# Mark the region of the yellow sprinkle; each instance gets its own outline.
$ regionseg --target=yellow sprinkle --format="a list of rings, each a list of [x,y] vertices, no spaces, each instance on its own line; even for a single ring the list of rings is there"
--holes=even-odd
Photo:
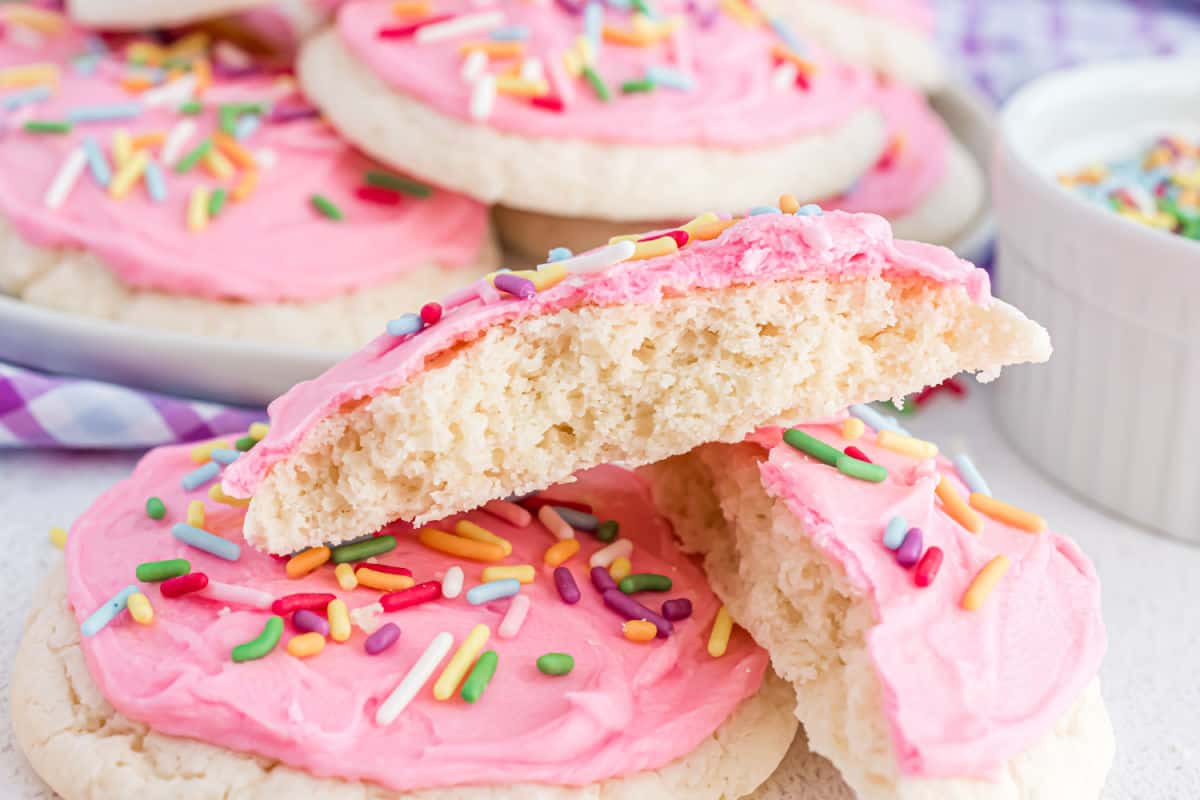
[[[1176,184],[1182,187],[1191,189],[1196,188],[1200,188],[1200,167],[1187,173],[1180,172],[1172,176],[1172,181]]]
[[[546,550],[544,556],[544,565],[554,568],[558,567],[575,556],[581,550],[581,542],[576,538],[561,540]]]
[[[709,655],[714,658],[719,658],[725,654],[732,631],[732,620],[726,607],[723,605],[718,611],[713,624],[707,647]]]
[[[448,700],[453,696],[469,669],[474,663],[491,634],[487,625],[480,624],[474,627],[452,657],[435,684],[433,691],[435,699],[442,701]]]
[[[52,527],[49,532],[49,540],[54,546],[60,549],[64,548],[67,541],[68,533],[63,527]]]
[[[190,231],[195,232],[203,231],[207,226],[209,219],[208,215],[209,191],[205,186],[195,186],[190,196],[187,211],[187,224]]]
[[[335,576],[338,582],[340,588],[344,591],[352,591],[358,587],[358,581],[352,564],[347,563],[337,564],[335,571]]]
[[[212,176],[222,181],[231,179],[235,174],[236,171],[232,162],[217,148],[211,148],[204,157],[203,163],[205,167]]]
[[[473,541],[435,528],[423,528],[418,533],[418,541],[423,545],[429,548],[449,555],[478,561],[495,562],[503,560],[505,556],[503,549],[497,544]]]
[[[250,502],[250,498],[241,498],[233,497],[224,493],[220,483],[215,483],[208,489],[208,495],[210,499],[228,506],[237,507],[244,507],[248,506]]]
[[[186,521],[188,525],[199,528],[203,528],[206,520],[206,511],[203,501],[199,500],[194,500],[188,503],[186,517]]]
[[[572,50],[564,51],[562,56],[564,67],[567,73],[573,77],[578,77],[582,75],[583,67],[583,62],[579,55]]]
[[[1000,554],[991,559],[980,571],[975,577],[963,596],[960,607],[968,611],[975,611],[982,607],[993,590],[1009,568],[1011,563],[1007,556]]]
[[[336,598],[327,605],[327,617],[330,627],[330,637],[336,642],[342,643],[348,640],[351,634],[351,622],[348,609],[345,602]]]
[[[916,459],[924,460],[936,457],[938,453],[938,448],[936,444],[887,430],[880,430],[877,435],[876,443],[880,446],[893,452]]]
[[[111,152],[114,163],[119,170],[128,162],[131,157],[133,152],[132,145],[132,140],[129,133],[126,129],[122,128],[114,131],[111,142]]]
[[[739,222],[741,220],[732,219],[728,220],[719,220],[699,225],[689,231],[692,240],[699,241],[706,241],[714,239],[718,237],[726,230]]]
[[[481,40],[461,43],[458,50],[461,55],[468,55],[474,52],[483,52],[491,59],[505,59],[522,58],[525,54],[525,43],[520,41],[502,41]]]
[[[536,289],[540,292],[551,288],[566,278],[568,274],[567,267],[560,263],[556,262],[538,270],[532,270],[530,275],[525,276],[534,283]]]
[[[292,637],[288,642],[287,650],[290,655],[299,658],[305,658],[317,655],[323,651],[326,641],[324,636],[317,632],[309,632]]]
[[[190,452],[190,457],[193,462],[200,464],[204,464],[211,460],[211,452],[215,449],[231,449],[232,445],[227,440],[221,439],[216,439],[195,445]]]
[[[978,534],[982,529],[982,519],[965,502],[947,477],[943,473],[940,477],[936,490],[936,495],[942,502],[944,511],[969,532]]]
[[[849,417],[842,422],[842,437],[849,440],[856,440],[862,437],[865,431],[865,425],[862,420],[854,417]]]
[[[512,546],[511,542],[472,522],[466,520],[462,520],[455,524],[454,533],[459,536],[473,541],[498,545],[503,551],[505,557],[512,554]]]
[[[204,53],[208,48],[211,38],[206,31],[196,31],[185,36],[172,43],[167,52],[170,57],[184,59]]]
[[[125,161],[123,165],[112,178],[109,187],[109,195],[115,199],[121,199],[125,197],[136,183],[141,179],[149,159],[148,153],[143,150],[137,152]]]
[[[645,620],[631,620],[624,623],[622,627],[625,638],[630,641],[640,643],[644,643],[652,641],[657,637],[657,627],[652,623]]]
[[[609,573],[613,580],[618,582],[631,573],[632,567],[630,559],[623,556],[615,559],[610,566]]]
[[[720,222],[720,218],[714,212],[705,212],[679,227],[688,233],[690,237],[694,238],[694,231],[703,226],[713,223]]]
[[[147,625],[153,623],[154,615],[153,608],[148,599],[144,594],[139,592],[130,595],[127,601],[127,607],[134,620],[140,624]]]
[[[799,209],[800,204],[797,198],[791,194],[783,194],[779,200],[779,207],[782,213],[787,214],[794,214]]]
[[[678,246],[675,239],[669,236],[664,236],[648,241],[638,242],[633,255],[628,259],[632,261],[643,260],[667,255],[678,251]]]
[[[404,575],[379,571],[371,569],[367,566],[361,566],[354,571],[359,586],[383,592],[396,592],[411,588],[415,585],[415,581],[412,577]]]
[[[55,34],[62,32],[67,25],[64,16],[56,12],[27,5],[12,4],[3,8],[3,19],[24,26],[42,33]]]
[[[265,423],[258,422],[250,425],[248,431],[248,435],[257,441],[260,441],[265,438],[269,431],[269,426]]]
[[[60,72],[57,65],[50,63],[37,63],[0,69],[0,88],[22,88],[45,84],[57,84]]]
[[[426,16],[431,13],[431,7],[428,0],[398,0],[392,4],[392,11],[394,15],[404,17],[417,17]]]
[[[978,493],[972,493],[969,497],[968,501],[971,507],[992,518],[1007,525],[1032,533],[1042,533],[1047,527],[1045,519],[1040,516],[986,495]]]
[[[500,93],[524,97],[543,97],[549,94],[550,90],[548,82],[544,80],[531,80],[518,78],[498,77],[496,81],[496,89]]]
[[[329,561],[331,556],[331,548],[324,546],[309,548],[292,556],[286,563],[285,571],[289,579],[295,580],[305,577]]]
[[[488,582],[505,579],[516,579],[522,584],[530,584],[535,581],[536,573],[533,565],[525,564],[524,565],[498,566],[487,567],[482,571],[481,582]]]
[[[167,56],[167,51],[162,47],[150,41],[140,40],[131,43],[124,51],[125,56],[129,61],[138,62],[151,66],[160,66]]]
[[[756,27],[762,23],[761,17],[754,9],[750,7],[742,0],[721,0],[720,5],[721,9],[742,24],[749,27]]]
[[[576,38],[574,46],[581,60],[581,64],[585,66],[595,64],[595,51],[590,40],[584,35],[580,34]]]

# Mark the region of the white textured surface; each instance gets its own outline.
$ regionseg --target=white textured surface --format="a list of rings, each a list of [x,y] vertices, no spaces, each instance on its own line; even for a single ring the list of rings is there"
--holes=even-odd
[[[1200,633],[1195,586],[1200,577],[1200,550],[1154,535],[1096,511],[1043,480],[1004,443],[986,415],[983,390],[972,385],[972,400],[963,405],[941,397],[908,426],[948,447],[960,436],[998,494],[1044,514],[1057,528],[1074,535],[1096,563],[1104,582],[1105,613],[1111,644],[1103,670],[1104,693],[1117,735],[1117,758],[1105,796],[1109,800],[1169,800],[1200,797],[1200,684],[1195,677],[1200,666]],[[0,703],[5,721],[0,733],[0,800],[25,800],[49,797],[15,748],[7,722],[8,674],[33,587],[60,554],[46,540],[49,527],[68,524],[96,495],[127,472],[136,458],[131,455],[0,454],[0,518],[7,547],[0,597],[7,612],[0,626]],[[827,792],[816,796],[806,789],[814,774],[831,769],[826,762],[804,758],[799,748],[793,751],[791,775],[782,771],[759,796],[763,800],[849,800],[848,793],[828,793],[829,783],[817,781]]]

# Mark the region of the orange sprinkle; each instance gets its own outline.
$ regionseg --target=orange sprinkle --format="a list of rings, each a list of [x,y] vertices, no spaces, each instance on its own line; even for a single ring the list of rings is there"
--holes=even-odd
[[[544,556],[544,562],[547,566],[556,568],[572,558],[580,551],[581,545],[579,539],[575,538],[561,540],[546,550]]]
[[[199,99],[212,84],[212,70],[209,61],[205,58],[201,57],[194,60],[192,64],[192,71],[196,79],[194,90],[194,95]]]
[[[221,131],[213,132],[213,140],[219,150],[235,165],[243,169],[255,169],[257,165],[254,156],[232,137]]]
[[[151,131],[133,136],[130,141],[131,147],[134,151],[142,149],[160,147],[165,141],[166,137],[166,133],[162,131]]]
[[[504,549],[499,545],[485,542],[478,542],[433,528],[423,528],[418,534],[418,540],[422,545],[446,554],[472,560],[488,562],[502,561],[505,557]]]
[[[501,76],[496,79],[496,88],[499,93],[525,97],[543,97],[549,94],[550,89],[547,80],[531,80]]]
[[[145,91],[154,85],[152,81],[146,77],[135,75],[127,75],[120,79],[119,84],[127,91],[134,93],[140,93]]]
[[[506,557],[512,553],[512,545],[510,541],[501,537],[481,526],[467,520],[462,520],[455,524],[454,532],[457,536],[477,542],[492,544],[500,547]]]
[[[322,546],[307,549],[291,557],[286,564],[286,575],[293,580],[303,578],[329,561],[331,556],[330,548]]]
[[[231,192],[231,197],[233,201],[240,202],[249,197],[257,186],[258,176],[257,170],[251,169],[245,171]]]
[[[698,225],[689,231],[692,240],[696,240],[705,241],[715,239],[721,235],[724,231],[736,224],[740,220],[732,219],[705,223]]]
[[[624,637],[631,642],[644,643],[652,641],[657,637],[657,629],[654,624],[646,620],[631,620],[624,623],[622,627]]]
[[[1047,528],[1046,521],[1042,517],[986,495],[975,492],[968,497],[970,506],[993,519],[1013,527],[1032,533],[1041,533]]]
[[[742,0],[721,0],[720,8],[740,23],[747,26],[756,26],[762,24],[762,19],[760,14]]]
[[[787,214],[794,214],[801,207],[798,199],[791,193],[782,195],[779,199],[779,207],[782,213]]]
[[[398,0],[392,4],[392,11],[394,15],[402,17],[416,17],[427,16],[431,14],[431,6],[428,0]]]
[[[387,573],[371,569],[367,567],[361,567],[355,571],[355,576],[360,586],[384,592],[394,592],[412,588],[415,584],[415,580],[410,576],[399,574]]]
[[[772,49],[772,55],[781,61],[789,62],[795,65],[801,75],[810,76],[816,72],[816,65],[801,56],[788,48],[780,44],[775,44]]]
[[[53,11],[32,6],[14,4],[9,6],[0,8],[3,12],[2,18],[9,22],[27,27],[42,33],[51,34],[57,34],[62,32],[67,24],[63,15]]]
[[[524,58],[526,51],[525,43],[520,41],[500,41],[481,40],[462,43],[459,47],[459,54],[468,55],[474,52],[483,52],[491,59],[517,59]]]
[[[619,45],[639,47],[648,47],[656,43],[660,37],[636,31],[605,25],[602,32],[604,41]]]
[[[1009,568],[1011,563],[1007,556],[1000,554],[991,559],[977,574],[963,596],[961,602],[961,607],[968,611],[975,611],[982,607],[985,602]]]
[[[936,489],[936,495],[942,502],[944,511],[953,519],[970,532],[977,534],[982,530],[982,519],[966,503],[946,476],[942,474]]]

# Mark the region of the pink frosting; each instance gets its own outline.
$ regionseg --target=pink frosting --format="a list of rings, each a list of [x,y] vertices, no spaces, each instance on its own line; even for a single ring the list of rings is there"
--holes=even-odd
[[[782,443],[780,429],[766,429],[752,437],[770,451],[760,468],[764,489],[797,517],[810,541],[827,557],[840,564],[849,582],[872,601],[877,622],[866,642],[883,690],[884,708],[901,773],[912,776],[994,778],[1003,765],[1050,731],[1096,674],[1106,647],[1098,579],[1093,567],[1073,542],[1055,533],[1030,534],[985,517],[983,533],[974,536],[951,519],[934,496],[938,470],[948,475],[964,498],[969,493],[948,460],[920,462],[876,446],[872,432],[853,442],[843,439],[835,425],[809,425],[803,430],[840,449],[853,444],[890,473],[881,485],[854,480]],[[923,531],[925,547],[936,546],[945,552],[944,564],[930,587],[916,588],[911,571],[901,567],[880,541],[887,522],[898,514]],[[981,568],[999,552],[1011,558],[1012,565],[981,609],[970,613],[959,606],[963,594]]]
[[[623,262],[598,273],[575,275],[528,300],[512,299],[464,306],[418,335],[401,340],[384,334],[313,381],[303,382],[270,404],[271,429],[267,437],[245,458],[241,459],[225,474],[225,490],[236,496],[249,497],[272,467],[298,450],[309,430],[342,406],[400,386],[420,372],[429,359],[457,345],[476,338],[489,327],[581,306],[654,305],[666,298],[697,291],[799,279],[835,279],[885,274],[896,278],[911,277],[964,288],[977,303],[990,299],[989,276],[945,248],[895,239],[886,220],[874,215],[833,212],[820,216],[762,215],[743,219],[714,240],[694,242],[675,254],[642,261]]]
[[[526,136],[644,145],[689,145],[735,148],[760,146],[834,128],[867,103],[871,83],[866,72],[833,61],[813,47],[806,55],[818,68],[806,87],[772,88],[772,76],[777,64],[770,51],[782,40],[767,26],[748,28],[725,14],[715,14],[710,25],[700,22],[701,12],[682,13],[680,2],[657,2],[664,13],[681,13],[680,29],[667,41],[644,48],[603,42],[596,65],[612,94],[611,102],[602,102],[585,80],[566,78],[572,88],[564,113],[536,108],[527,98],[500,95],[486,124],[500,131]],[[482,32],[426,44],[411,39],[379,39],[379,30],[406,22],[392,13],[390,0],[369,0],[346,4],[339,13],[338,29],[345,45],[390,86],[453,118],[469,119],[472,86],[460,76],[463,58],[458,49],[463,42],[487,38]],[[503,10],[507,24],[527,27],[527,56],[557,67],[563,54],[583,31],[583,16],[566,12],[558,3],[507,3],[494,6]],[[622,83],[643,78],[652,64],[682,70],[694,76],[694,91],[659,88],[650,92],[622,94]],[[434,13],[479,12],[481,7],[471,0],[437,0]],[[625,30],[631,29],[631,14],[608,8],[604,20]],[[514,62],[503,62],[494,72]]]
[[[0,34],[0,68],[51,60],[62,66],[60,85],[51,99],[7,115],[11,125],[0,123],[0,213],[28,241],[39,246],[78,248],[94,253],[128,286],[207,298],[261,302],[314,300],[396,279],[413,268],[432,263],[454,268],[474,264],[487,232],[487,209],[473,200],[437,189],[429,199],[403,198],[397,206],[379,206],[355,197],[366,171],[376,166],[340,139],[319,119],[303,119],[285,123],[265,123],[245,144],[251,152],[271,151],[276,163],[261,170],[257,190],[243,202],[231,201],[203,232],[190,232],[186,224],[188,197],[196,184],[219,185],[201,165],[183,176],[166,167],[167,200],[155,204],[140,184],[123,200],[115,200],[84,171],[63,207],[55,211],[44,206],[44,194],[68,155],[87,134],[95,137],[106,153],[114,131],[124,126],[133,136],[152,131],[168,132],[182,117],[171,107],[144,110],[138,117],[121,121],[78,124],[69,135],[34,135],[20,130],[22,118],[61,119],[71,108],[137,100],[117,83],[123,69],[115,59],[102,59],[94,76],[79,74],[69,59],[87,51],[83,34],[73,31],[47,38],[43,47],[30,48],[10,32]],[[200,125],[187,150],[216,128],[218,103],[269,100],[291,107],[303,102],[284,84],[262,75],[217,80],[205,98],[206,112],[194,118]],[[346,217],[339,223],[316,214],[308,199],[318,193],[335,203]],[[19,90],[0,90],[0,101]]]
[[[823,203],[824,207],[854,212],[872,212],[894,218],[910,212],[929,196],[945,176],[948,162],[949,134],[941,118],[929,108],[923,94],[902,85],[881,83],[874,95],[873,103],[883,114],[887,128],[888,147],[879,161],[848,190],[840,196]]]
[[[600,516],[618,520],[622,536],[633,540],[636,570],[671,576],[674,589],[659,597],[643,593],[638,599],[655,607],[667,597],[689,597],[695,612],[669,638],[638,645],[622,638],[622,619],[607,609],[589,581],[587,558],[603,544],[583,533],[581,553],[567,563],[584,597],[574,607],[562,603],[541,557],[556,540],[538,521],[521,530],[480,511],[466,516],[512,542],[513,552],[503,563],[537,565],[537,581],[522,588],[533,604],[518,637],[500,640],[495,632],[509,601],[474,607],[461,596],[382,615],[403,630],[397,645],[377,657],[364,653],[365,632],[356,629],[347,643],[328,642],[322,654],[304,661],[288,655],[283,646],[295,632],[290,623],[278,648],[264,659],[235,665],[230,648],[258,636],[269,613],[239,608],[223,613],[220,604],[194,596],[167,600],[151,583],[140,586],[155,608],[154,624],[141,627],[125,614],[82,644],[92,678],[118,711],[156,730],[274,759],[317,776],[371,781],[398,791],[456,785],[524,782],[581,785],[662,766],[690,752],[761,686],[768,658],[743,632],[735,633],[726,656],[714,660],[706,652],[708,630],[719,606],[698,566],[678,551],[669,525],[653,509],[647,487],[633,474],[611,466],[579,475],[579,482],[549,490],[552,497],[590,502]],[[244,547],[237,563],[225,562],[177,542],[168,530],[184,517],[188,501],[206,494],[181,490],[180,477],[195,467],[183,446],[150,452],[129,479],[105,493],[72,528],[66,554],[70,601],[81,621],[134,579],[134,566],[145,561],[184,557],[213,580],[259,589],[277,597],[300,592],[332,592],[354,609],[377,601],[377,591],[340,592],[330,565],[300,580],[288,580],[282,562]],[[459,645],[473,626],[483,623],[493,630],[488,646],[499,654],[499,669],[479,703],[434,700],[430,682],[390,727],[375,724],[375,711],[439,631],[449,631]],[[417,581],[439,580],[455,560],[419,545],[408,527],[395,525],[400,545],[379,562],[411,568]],[[209,503],[205,529],[228,539],[240,540],[243,511]],[[535,660],[547,651],[573,654],[576,664],[570,676],[551,678],[537,671]],[[151,494],[162,499],[170,512],[162,522],[149,519],[143,507]],[[467,589],[479,582],[481,565],[463,561]]]

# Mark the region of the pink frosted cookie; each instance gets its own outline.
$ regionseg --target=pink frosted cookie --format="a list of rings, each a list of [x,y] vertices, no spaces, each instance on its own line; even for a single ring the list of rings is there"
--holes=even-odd
[[[885,146],[881,120],[869,103],[871,83],[868,73],[839,63],[784,29],[745,20],[730,11],[672,0],[650,2],[655,16],[600,3],[476,3],[471,0],[433,0],[414,15],[409,4],[374,0],[343,5],[334,28],[309,41],[297,67],[306,91],[345,135],[381,160],[485,201],[534,212],[619,220],[665,219],[691,216],[713,206],[743,206],[788,191],[815,198],[841,192],[876,159]]]
[[[529,271],[499,275],[426,310],[399,317],[382,336],[314,381],[301,384],[271,404],[272,431],[253,452],[225,473],[225,491],[252,499],[244,533],[251,545],[277,553],[349,538],[397,519],[424,521],[475,507],[489,500],[560,482],[578,470],[606,462],[645,465],[712,441],[739,441],[754,428],[778,416],[817,418],[858,400],[900,396],[967,369],[993,375],[1003,364],[1045,360],[1050,348],[1044,330],[989,294],[987,274],[939,247],[895,240],[883,218],[802,208],[794,215],[772,208],[746,218],[702,217],[675,231],[617,243]]]
[[[294,44],[327,22],[336,4],[333,0],[67,0],[68,14],[81,25],[106,30],[141,30],[159,27],[173,27],[218,19],[237,17],[242,24],[247,24],[263,35],[267,41],[279,44]]]
[[[0,149],[0,288],[33,303],[137,325],[235,338],[344,349],[368,340],[397,304],[406,305],[466,282],[495,265],[484,206],[382,168],[338,137],[298,93],[290,76],[262,67],[236,48],[197,32],[166,44],[126,37],[105,40],[73,28],[56,15],[19,4],[0,10],[7,22],[0,34],[0,107],[4,108]]]
[[[769,672],[767,654],[737,629],[718,658],[708,652],[709,632],[720,606],[697,565],[678,551],[669,525],[652,509],[647,486],[630,471],[601,467],[516,506],[471,512],[418,532],[402,524],[347,547],[279,560],[239,545],[244,509],[214,502],[187,477],[200,466],[184,447],[155,450],[71,527],[64,576],[59,572],[35,602],[36,611],[13,674],[14,722],[19,742],[39,773],[66,800],[94,797],[164,797],[186,789],[194,797],[450,800],[473,798],[560,800],[583,797],[717,800],[744,796],[766,779],[786,752],[796,728],[790,690]],[[605,555],[614,536],[640,575],[653,575],[653,584],[614,588]],[[567,549],[542,521],[546,501],[578,507]],[[634,641],[622,632],[630,615],[654,618],[647,641]],[[206,505],[202,520],[191,508]]]
[[[771,653],[773,666],[798,689],[797,712],[814,750],[830,759],[862,800],[917,797],[951,800],[1019,800],[1023,798],[1098,798],[1114,753],[1113,734],[1099,692],[1097,671],[1106,646],[1097,573],[1073,542],[1049,530],[1038,516],[997,501],[972,467],[960,474],[933,446],[886,429],[877,433],[854,418],[790,430],[764,429],[737,446],[710,445],[647,469],[658,505],[669,515],[687,551],[703,554],[709,579],[732,613]],[[855,409],[878,425],[877,416]]]

